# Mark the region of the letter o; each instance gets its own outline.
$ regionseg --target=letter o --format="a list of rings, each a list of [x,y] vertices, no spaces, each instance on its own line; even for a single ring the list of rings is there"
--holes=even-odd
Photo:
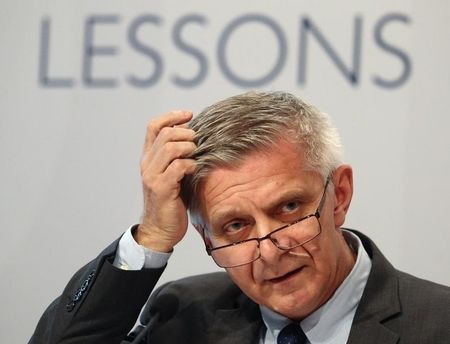
[[[242,87],[259,87],[273,80],[279,73],[282,69],[285,63],[287,55],[287,43],[283,32],[280,26],[273,20],[269,17],[257,14],[248,14],[236,18],[226,27],[221,35],[219,40],[217,53],[219,66],[226,77],[235,84]],[[239,76],[231,70],[225,56],[226,47],[232,33],[241,26],[253,22],[262,24],[270,28],[275,35],[279,46],[278,52],[279,52],[277,60],[273,68],[265,75],[256,79],[245,79]]]

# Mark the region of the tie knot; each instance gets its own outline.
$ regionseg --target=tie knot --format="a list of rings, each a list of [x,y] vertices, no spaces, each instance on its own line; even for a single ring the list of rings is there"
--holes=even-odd
[[[291,323],[283,328],[278,335],[277,340],[277,344],[306,344],[307,342],[307,338],[301,327],[298,323]]]

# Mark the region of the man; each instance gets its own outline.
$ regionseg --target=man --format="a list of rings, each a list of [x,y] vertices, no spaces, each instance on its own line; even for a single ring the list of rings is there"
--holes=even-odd
[[[227,272],[197,276],[169,283],[154,291],[149,301],[156,309],[150,332],[140,331],[139,338],[144,336],[144,343],[401,343],[450,343],[450,288],[424,281],[398,271],[391,266],[371,240],[359,232],[341,229],[351,201],[353,188],[351,167],[342,163],[340,140],[327,116],[292,95],[280,92],[266,93],[252,92],[226,99],[211,106],[193,119],[191,112],[175,111],[151,122],[148,128],[141,166],[144,189],[144,213],[142,223],[127,232],[72,278],[62,295],[50,305],[39,322],[30,343],[120,343],[132,327],[142,306],[157,282],[173,249],[187,232],[189,208],[193,224],[204,240],[208,254]]]

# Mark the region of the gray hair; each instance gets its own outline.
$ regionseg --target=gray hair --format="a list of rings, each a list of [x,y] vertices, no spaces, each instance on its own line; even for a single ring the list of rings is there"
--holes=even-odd
[[[222,100],[206,108],[190,122],[190,128],[196,132],[196,140],[197,148],[190,157],[197,161],[196,171],[191,175],[186,176],[183,181],[182,196],[191,213],[197,215],[200,208],[198,193],[202,182],[213,169],[220,167],[236,167],[251,153],[271,148],[275,142],[283,138],[300,148],[298,152],[303,152],[307,163],[306,168],[320,173],[324,180],[342,163],[342,148],[338,132],[332,124],[328,116],[311,105],[289,93],[283,92],[249,92]]]

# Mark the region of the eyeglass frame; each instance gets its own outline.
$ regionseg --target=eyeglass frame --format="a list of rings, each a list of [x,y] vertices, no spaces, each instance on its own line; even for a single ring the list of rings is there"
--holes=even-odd
[[[320,221],[321,212],[325,202],[326,198],[326,193],[328,185],[332,177],[328,176],[325,183],[324,190],[322,194],[321,199],[317,208],[315,212],[311,214],[302,217],[292,222],[275,229],[267,234],[261,237],[250,238],[233,243],[216,247],[209,247],[206,242],[205,227],[201,225],[202,233],[202,237],[205,244],[205,248],[208,255],[212,257],[214,261],[219,267],[226,268],[233,268],[243,266],[252,263],[257,260],[261,258],[260,242],[264,240],[268,239],[279,249],[283,251],[288,251],[303,245],[313,240],[320,235],[322,231],[322,227]],[[299,223],[311,217],[315,217],[319,225],[319,229],[318,233],[308,240],[294,246],[287,248],[280,247],[276,242],[271,236],[275,233]],[[212,252],[216,250],[238,245],[250,241],[257,241],[258,256],[252,260],[248,262],[241,264],[225,267],[218,264],[212,255]]]

